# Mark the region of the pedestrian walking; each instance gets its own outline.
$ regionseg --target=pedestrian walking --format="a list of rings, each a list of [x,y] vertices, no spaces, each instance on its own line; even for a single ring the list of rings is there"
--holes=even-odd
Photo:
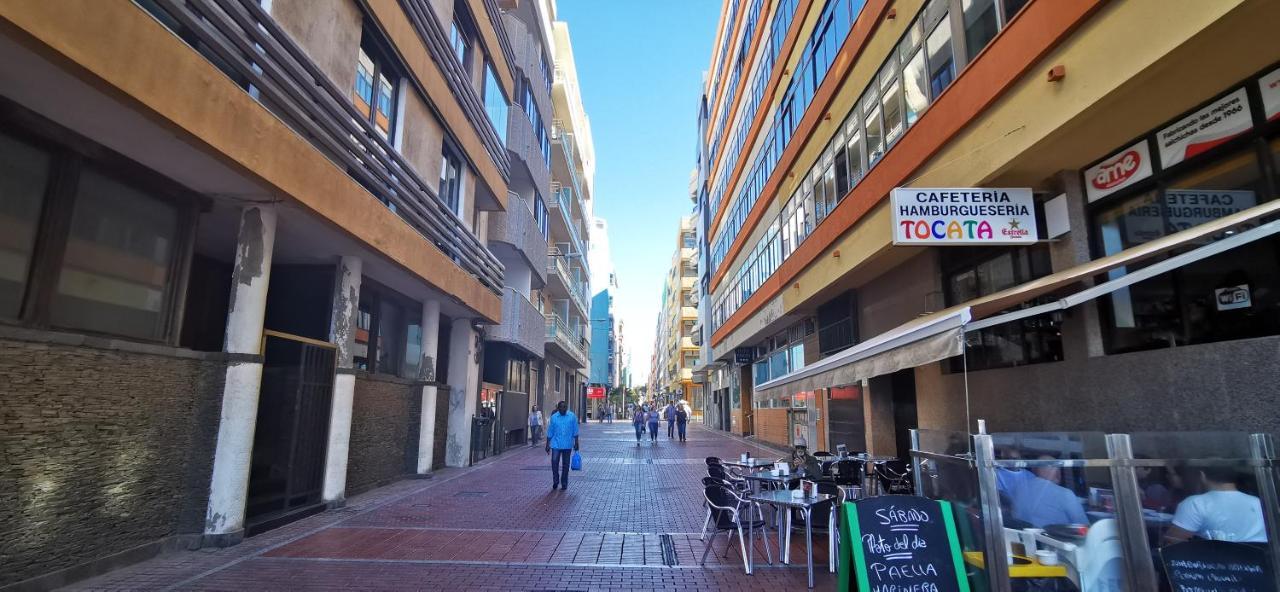
[[[647,423],[651,442],[656,444],[659,424],[659,414],[656,410],[646,412]]]
[[[636,409],[633,413],[632,421],[636,439],[637,446],[640,446],[642,437],[644,435],[646,418],[645,414],[642,410]]]
[[[677,412],[676,411],[676,405],[673,403],[668,403],[663,412],[663,418],[667,420],[668,434],[668,439],[675,439],[675,425]]]
[[[531,446],[536,446],[540,438],[543,418],[541,410],[536,405],[531,408],[528,420],[529,429],[531,438]]]
[[[557,404],[556,409],[549,418],[547,429],[547,441],[545,449],[547,453],[551,455],[553,476],[553,491],[558,487],[562,490],[567,490],[568,476],[572,451],[579,451],[579,431],[578,420],[574,413],[568,410],[566,402],[562,400]]]
[[[676,420],[680,442],[685,442],[688,418],[688,413],[686,408],[683,404],[677,407],[676,416]]]

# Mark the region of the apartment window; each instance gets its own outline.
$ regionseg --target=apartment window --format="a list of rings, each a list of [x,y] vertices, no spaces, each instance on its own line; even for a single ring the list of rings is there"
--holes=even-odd
[[[696,238],[694,233],[690,232],[682,233],[682,247],[687,248],[696,248]]]
[[[1048,251],[1044,244],[1030,247],[982,249],[952,249],[943,253],[944,281],[948,305],[956,305],[1028,282],[1051,273]],[[980,370],[1063,360],[1059,321],[1052,315],[1041,315],[988,328],[969,334],[966,343],[966,359],[952,358],[951,371]],[[1041,302],[1032,302],[1018,307],[1030,306]]]
[[[177,334],[172,325],[175,279],[184,276],[194,209],[184,190],[97,146],[85,151],[104,155],[90,160],[61,147],[54,147],[23,131],[0,127],[0,224],[4,229],[4,239],[0,241],[0,316],[35,326],[47,326],[153,341],[168,341]]]
[[[353,353],[353,363],[355,368],[373,373],[384,374],[413,379],[419,376],[421,365],[421,351],[422,329],[420,314],[420,304],[394,291],[377,284],[366,278],[362,283],[356,324],[357,328]]]
[[[892,56],[883,67],[879,75],[880,88],[882,93],[881,104],[883,111],[886,148],[894,142],[905,130],[902,103],[902,87],[899,79],[897,61]]]
[[[868,157],[868,164],[875,164],[883,154],[885,149],[883,125],[880,116],[880,108],[879,95],[874,86],[866,93],[862,101],[863,110],[866,114],[865,121],[865,127]]]
[[[973,59],[995,36],[998,31],[998,19],[995,0],[961,0],[965,34],[965,43],[969,60]]]
[[[466,27],[457,20],[454,20],[451,25],[450,40],[451,47],[462,66],[464,71],[469,70],[469,60],[471,51],[470,47],[471,43]]]
[[[442,149],[442,161],[440,177],[440,183],[438,197],[446,206],[451,211],[460,215],[462,165],[461,160],[446,141]]]
[[[927,39],[926,46],[928,57],[929,75],[931,95],[935,99],[951,84],[955,76],[955,67],[951,39],[951,29],[945,13],[936,27]]]
[[[906,125],[911,126],[916,122],[929,103],[929,79],[924,47],[923,46],[922,24],[918,19],[911,26],[899,45],[899,58],[903,64],[903,80],[906,111]]]
[[[486,62],[485,71],[484,100],[486,112],[497,133],[500,142],[505,145],[507,129],[509,103],[499,84],[491,63]]]
[[[399,76],[395,72],[387,53],[381,50],[370,32],[366,29],[363,34],[356,67],[356,77],[353,101],[358,111],[370,122],[384,139],[390,140],[393,134]]]
[[[817,312],[817,327],[819,356],[825,357],[852,346],[857,342],[857,329],[854,292],[847,291],[819,306]]]
[[[19,318],[28,281],[39,221],[49,180],[53,159],[49,152],[11,136],[0,133],[0,226],[5,227],[6,240],[0,242],[0,258],[6,261],[5,272],[0,274],[0,317],[14,319]]]
[[[535,196],[533,212],[536,224],[544,240],[549,240],[549,220],[548,211],[545,203],[541,196]]]

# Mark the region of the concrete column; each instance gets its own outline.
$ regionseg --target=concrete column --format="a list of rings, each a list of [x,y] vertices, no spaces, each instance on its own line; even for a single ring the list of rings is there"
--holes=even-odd
[[[224,546],[238,543],[243,537],[247,491],[263,366],[261,346],[268,287],[276,227],[276,211],[272,205],[256,205],[243,208],[241,215],[224,347],[229,359],[225,380],[204,531],[205,545]]]
[[[448,379],[450,384],[448,424],[446,446],[446,465],[450,467],[467,467],[470,455],[471,423],[476,411],[479,380],[479,368],[477,334],[469,319],[455,319],[451,329]]]
[[[353,361],[353,350],[359,311],[359,297],[362,278],[362,262],[358,257],[343,256],[338,263],[335,275],[335,285],[331,318],[330,339],[335,344],[336,372],[333,390],[322,498],[331,507],[340,507],[345,499],[345,488],[348,464],[355,381]]]
[[[435,428],[437,417],[437,387],[433,385],[423,385],[421,394],[420,433],[416,474],[421,475],[430,475],[434,461]],[[420,378],[425,381],[434,381],[439,342],[440,303],[435,300],[428,300],[423,303],[422,314],[422,357]]]

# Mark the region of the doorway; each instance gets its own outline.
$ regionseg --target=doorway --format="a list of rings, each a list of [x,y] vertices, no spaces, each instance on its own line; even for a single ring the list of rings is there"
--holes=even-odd
[[[914,368],[908,368],[894,373],[891,377],[895,445],[899,458],[910,459],[910,430],[918,429],[918,420]]]
[[[264,337],[264,362],[251,461],[246,517],[246,534],[251,536],[322,510],[322,492],[336,361],[334,346],[325,342],[268,330]]]
[[[739,368],[740,376],[741,406],[743,422],[740,433],[744,436],[749,436],[754,435],[754,416],[753,393],[752,371],[750,365],[745,365]]]

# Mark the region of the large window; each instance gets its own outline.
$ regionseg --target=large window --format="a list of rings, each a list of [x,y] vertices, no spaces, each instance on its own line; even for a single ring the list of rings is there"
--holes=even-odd
[[[486,62],[485,70],[484,100],[486,112],[497,133],[500,142],[505,145],[506,139],[509,104],[493,70],[492,64]]]
[[[948,306],[954,306],[1025,283],[1051,273],[1048,251],[1044,245],[1021,248],[982,248],[954,247],[943,251],[944,280]],[[952,371],[988,369],[1062,360],[1062,351],[1059,322],[1051,316],[1040,316],[1003,324],[968,334],[966,345],[966,359],[951,358]]]
[[[471,44],[468,30],[465,25],[456,20],[451,23],[450,38],[450,45],[460,63],[461,63],[464,71],[469,70],[469,60],[471,53]]]
[[[69,150],[52,148],[0,124],[0,317],[39,327],[52,327],[162,342],[174,341],[176,333],[173,323],[176,278],[185,276],[194,208],[184,190],[120,157],[95,148],[92,153],[105,155],[92,161]]]
[[[422,356],[421,342],[422,338],[421,305],[414,301],[365,278],[361,288],[353,361],[355,368],[369,372],[415,379],[420,376]]]
[[[397,95],[399,78],[391,61],[387,58],[389,54],[381,49],[372,33],[367,30],[363,33],[356,66],[356,76],[353,101],[358,111],[373,124],[378,133],[384,138],[390,140],[394,132]]]

